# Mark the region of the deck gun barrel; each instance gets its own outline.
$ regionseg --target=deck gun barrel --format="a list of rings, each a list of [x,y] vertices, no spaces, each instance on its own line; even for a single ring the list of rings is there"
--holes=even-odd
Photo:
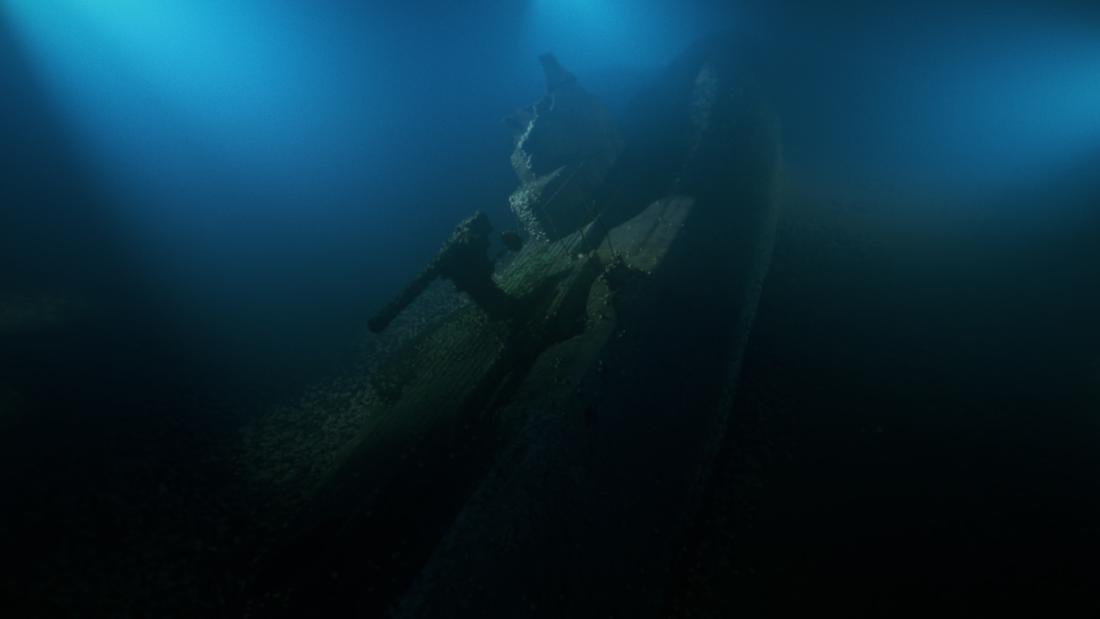
[[[415,278],[389,303],[368,321],[369,330],[376,333],[383,331],[396,317],[417,299],[432,282],[438,278],[450,279],[458,290],[467,294],[473,302],[493,319],[504,318],[511,314],[515,306],[516,300],[500,289],[492,278],[493,264],[488,255],[492,227],[487,215],[479,211],[458,224],[447,241],[442,246],[428,266]]]

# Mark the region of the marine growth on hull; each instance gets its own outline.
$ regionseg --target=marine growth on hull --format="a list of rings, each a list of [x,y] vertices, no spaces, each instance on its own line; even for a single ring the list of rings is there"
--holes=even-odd
[[[371,329],[382,333],[439,281],[450,283],[468,303],[426,325],[372,373],[370,415],[315,485],[306,504],[294,518],[294,542],[266,559],[273,577],[257,582],[261,592],[276,595],[278,610],[294,614],[327,599],[359,599],[362,607],[407,616],[441,616],[459,605],[477,616],[526,616],[534,605],[560,616],[609,612],[639,617],[659,593],[660,573],[688,526],[723,434],[741,359],[772,248],[779,167],[778,131],[765,106],[747,92],[734,56],[719,40],[693,47],[639,96],[621,130],[603,105],[548,53],[540,58],[548,89],[541,99],[507,118],[516,145],[510,161],[521,184],[508,199],[523,235],[505,233],[502,253],[491,257],[492,225],[480,211],[459,224],[424,270],[370,320]],[[562,566],[548,574],[540,565]]]

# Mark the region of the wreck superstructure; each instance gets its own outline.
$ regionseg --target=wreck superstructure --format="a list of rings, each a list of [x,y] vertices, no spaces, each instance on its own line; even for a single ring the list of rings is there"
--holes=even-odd
[[[529,236],[543,240],[556,240],[590,222],[597,215],[594,194],[622,150],[622,138],[606,107],[579,84],[578,80],[561,66],[552,54],[544,54],[540,59],[546,79],[547,93],[534,104],[516,111],[506,119],[506,125],[511,129],[515,146],[511,158],[512,167],[521,184],[509,197],[510,208]]]

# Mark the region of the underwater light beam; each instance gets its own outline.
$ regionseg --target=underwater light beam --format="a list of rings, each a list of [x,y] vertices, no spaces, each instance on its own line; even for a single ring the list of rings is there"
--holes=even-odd
[[[280,5],[243,0],[220,2],[213,0],[114,0],[106,3],[87,0],[5,0],[4,16],[32,59],[69,127],[86,141],[89,159],[109,165],[105,173],[122,174],[126,185],[143,171],[155,182],[186,173],[210,174],[212,165],[245,184],[285,184],[340,166],[339,158],[362,144],[348,128],[362,112],[349,91],[350,65],[333,46],[333,36],[316,31],[316,20]],[[192,169],[198,159],[205,161],[201,169]]]
[[[322,12],[318,5],[236,0],[2,0],[0,17],[41,85],[55,123],[69,138],[76,165],[85,167],[97,185],[94,208],[103,208],[148,276],[176,306],[200,314],[218,298],[247,300],[268,273],[288,270],[286,246],[319,236],[331,241],[336,223],[363,205],[355,193],[371,164],[381,160],[372,138],[385,127],[387,109],[371,84],[370,57],[359,43],[364,34]]]

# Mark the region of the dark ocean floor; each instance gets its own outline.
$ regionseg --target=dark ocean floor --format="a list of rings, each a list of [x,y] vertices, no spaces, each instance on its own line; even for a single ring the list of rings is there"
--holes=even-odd
[[[787,209],[743,372],[734,417],[705,505],[672,578],[665,615],[681,617],[771,617],[835,611],[851,616],[894,616],[923,612],[952,615],[1024,609],[1064,617],[1097,615],[1100,577],[1094,558],[1100,548],[1100,327],[1093,318],[1100,313],[1100,268],[1091,227],[1026,227],[1026,236],[962,216],[883,218],[865,210],[804,200]],[[353,434],[363,404],[355,399],[366,363],[360,358],[344,367],[343,378],[268,389],[257,379],[234,390],[185,360],[150,327],[120,331],[79,329],[7,340],[6,375],[25,413],[3,437],[9,539],[3,594],[18,616],[241,616],[248,605],[249,584],[301,500],[313,468]]]

